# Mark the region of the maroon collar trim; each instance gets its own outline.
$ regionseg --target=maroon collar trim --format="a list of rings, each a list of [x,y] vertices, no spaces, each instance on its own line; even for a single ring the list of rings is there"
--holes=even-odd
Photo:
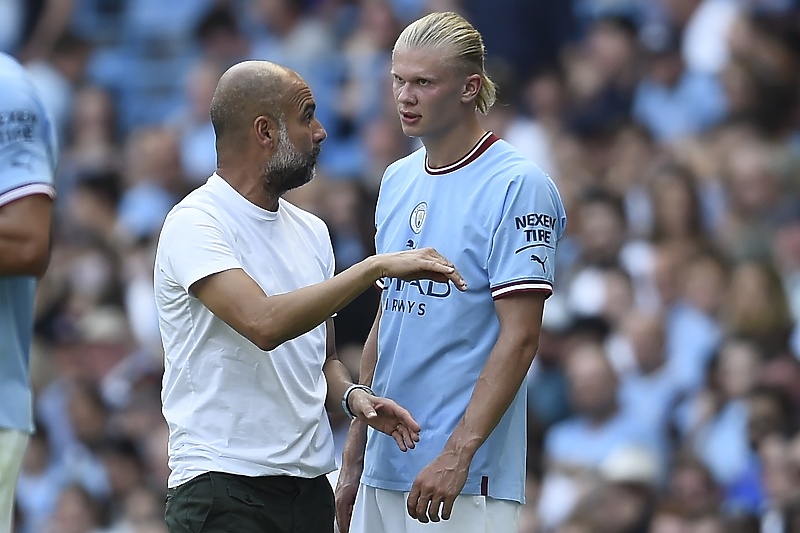
[[[493,132],[487,132],[466,155],[456,162],[446,166],[437,168],[431,167],[428,162],[427,153],[426,155],[424,165],[426,172],[431,175],[441,175],[453,172],[466,166],[475,160],[493,144],[500,139]]]

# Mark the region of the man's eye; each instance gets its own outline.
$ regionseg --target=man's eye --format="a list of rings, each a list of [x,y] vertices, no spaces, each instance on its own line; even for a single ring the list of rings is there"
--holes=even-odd
[[[418,81],[419,85],[424,86],[429,84],[429,80],[425,79],[421,79]]]

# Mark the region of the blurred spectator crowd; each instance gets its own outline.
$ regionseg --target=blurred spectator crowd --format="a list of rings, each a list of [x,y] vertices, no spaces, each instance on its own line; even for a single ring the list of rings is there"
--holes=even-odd
[[[327,133],[316,180],[287,196],[329,224],[339,271],[372,253],[373,208],[384,166],[419,146],[402,135],[390,95],[390,49],[403,26],[430,10],[457,10],[485,35],[490,73],[500,86],[499,100],[484,125],[519,148],[555,179],[570,220],[559,250],[555,293],[547,302],[539,353],[530,371],[528,493],[520,533],[791,533],[800,531],[800,307],[800,12],[794,0],[61,0],[0,0],[0,48],[20,57],[31,70],[56,121],[63,147],[57,183],[55,238],[50,268],[38,291],[33,368],[38,432],[31,439],[18,489],[18,533],[163,533],[167,429],[160,412],[161,346],[152,294],[153,252],[167,210],[215,171],[215,154],[208,107],[219,75],[244,58],[271,59],[295,69],[310,83]],[[380,295],[368,292],[336,317],[339,354],[354,373]],[[346,428],[344,416],[331,414],[339,445]]]

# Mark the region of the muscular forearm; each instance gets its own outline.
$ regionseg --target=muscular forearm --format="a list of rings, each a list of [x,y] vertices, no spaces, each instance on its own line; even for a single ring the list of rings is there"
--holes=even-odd
[[[39,276],[46,270],[48,254],[41,254],[39,248],[35,243],[15,238],[15,235],[5,235],[0,232],[0,276],[15,276],[19,275],[34,276]]]
[[[414,279],[424,278],[452,282],[461,290],[466,290],[466,283],[452,264],[430,247],[391,254],[385,254],[369,257],[330,279],[283,294],[267,295],[254,279],[241,268],[233,268],[209,275],[191,284],[188,288],[189,292],[199,299],[209,310],[262,350],[271,351],[284,342],[297,337],[313,329],[334,314],[382,277],[394,277]]]
[[[51,200],[43,195],[34,195],[0,206],[0,276],[15,276],[19,275],[40,276],[45,272],[49,260],[50,244],[50,210]]]
[[[377,257],[370,257],[328,280],[285,294],[270,296],[263,312],[253,324],[254,334],[260,339],[256,344],[263,349],[270,350],[289,340],[309,331],[341,309],[374,283],[379,278],[383,276],[382,267]]]
[[[360,365],[359,382],[366,385],[371,386],[373,380],[375,369],[377,362],[378,340],[378,334],[379,324],[382,312],[379,306],[375,319],[364,345]]]
[[[341,412],[342,408],[341,401],[343,395],[352,382],[348,371],[342,362],[335,358],[329,358],[325,363],[323,367],[323,372],[327,382],[328,389],[326,401],[326,409],[331,412],[337,411]]]
[[[495,428],[510,405],[519,389],[534,357],[537,349],[536,340],[529,337],[508,338],[501,334],[488,359],[478,379],[471,398],[465,413],[445,446],[445,451],[454,452],[470,460]]]

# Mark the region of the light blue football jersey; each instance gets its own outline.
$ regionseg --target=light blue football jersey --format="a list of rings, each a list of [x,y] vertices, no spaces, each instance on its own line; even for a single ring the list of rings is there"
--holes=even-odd
[[[418,473],[439,454],[467,408],[475,383],[498,337],[499,325],[493,300],[519,291],[552,291],[556,247],[567,223],[564,208],[554,183],[538,167],[490,132],[461,160],[445,168],[430,169],[424,148],[391,165],[383,176],[376,213],[376,245],[378,254],[431,246],[453,262],[469,284],[464,294],[449,284],[428,281],[406,282],[394,279],[383,279],[378,359],[373,382],[374,393],[392,398],[409,410],[423,428],[416,448],[403,454],[391,437],[369,430],[363,483],[383,489],[408,491]],[[524,383],[502,420],[475,455],[463,493],[524,502],[526,457],[526,387]]]
[[[25,69],[10,56],[0,53],[0,207],[20,198],[33,194],[53,195],[53,184],[56,161],[56,140],[51,122]],[[29,432],[33,430],[32,399],[29,381],[29,359],[33,322],[33,306],[36,278],[28,276],[0,276],[0,427]]]

